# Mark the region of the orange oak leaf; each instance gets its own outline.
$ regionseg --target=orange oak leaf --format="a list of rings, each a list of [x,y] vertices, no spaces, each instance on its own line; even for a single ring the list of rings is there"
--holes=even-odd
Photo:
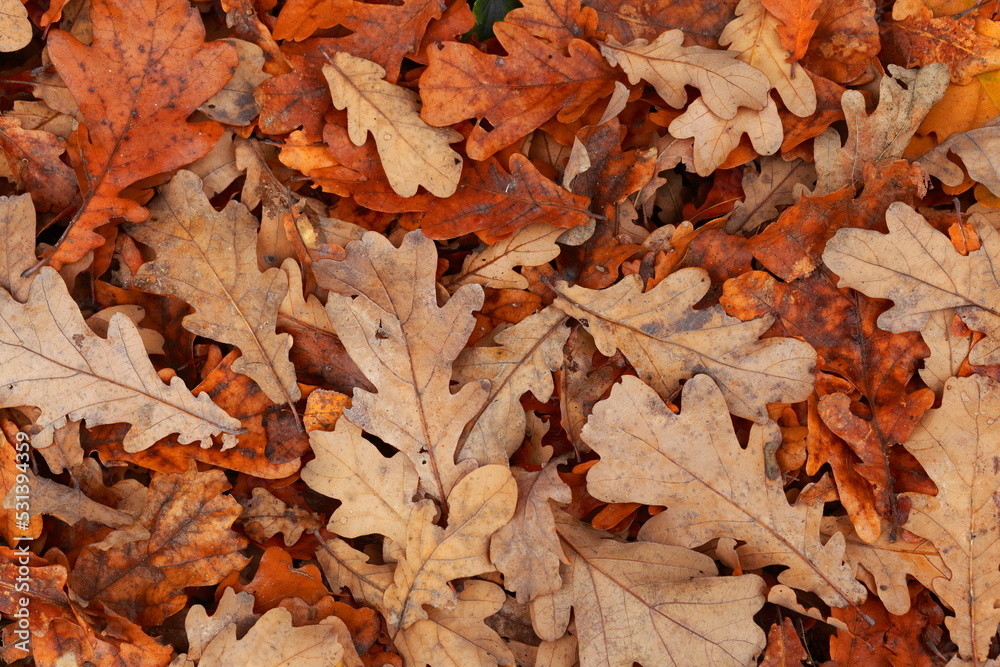
[[[761,0],[765,9],[782,23],[777,29],[781,43],[788,52],[788,60],[793,62],[802,58],[805,54],[809,44],[819,24],[813,17],[823,0]]]
[[[69,577],[69,586],[76,595],[87,601],[100,602],[129,619],[144,625],[155,625],[182,608],[187,600],[185,587],[210,585],[218,582],[225,576],[242,568],[249,560],[238,553],[247,542],[230,527],[242,510],[234,498],[221,494],[230,487],[221,469],[198,473],[193,466],[186,473],[175,475],[154,475],[144,510],[135,523],[149,531],[150,538],[130,541],[106,549],[90,546],[83,549]]]
[[[125,191],[142,179],[176,169],[206,155],[222,136],[222,126],[214,121],[188,123],[188,116],[225,85],[236,71],[238,61],[235,49],[227,43],[204,44],[205,31],[198,12],[185,0],[95,0],[92,5],[93,44],[88,47],[66,32],[57,29],[49,35],[48,52],[81,110],[84,120],[76,134],[84,194],[82,204],[59,242],[46,259],[55,268],[74,262],[105,241],[95,230],[120,218],[133,222],[143,222],[149,213],[134,200],[148,194]]]
[[[509,173],[505,171],[497,159],[490,157],[482,161],[470,161],[463,173],[456,193],[450,197],[435,199],[430,203],[420,221],[420,227],[430,239],[454,238],[474,231],[488,243],[492,243],[530,224],[542,222],[558,227],[569,228],[584,224],[591,218],[589,211],[590,198],[570,192],[544,177],[526,156],[514,153],[509,159]]]
[[[653,40],[666,30],[679,29],[685,32],[685,41],[708,47],[716,46],[715,39],[726,23],[732,19],[737,0],[724,0],[708,3],[697,0],[585,0],[583,4],[597,12],[599,32],[611,35],[626,43],[638,38]]]
[[[46,211],[51,208],[62,209],[70,205],[77,196],[76,178],[71,168],[59,159],[67,145],[60,137],[43,129],[24,129],[20,121],[12,116],[0,117],[0,148],[19,190],[29,193],[39,210]]]
[[[610,95],[614,86],[614,73],[594,47],[581,40],[571,40],[567,55],[515,25],[501,22],[494,25],[494,31],[508,56],[496,56],[484,53],[470,45],[450,42],[429,51],[429,66],[420,78],[421,117],[433,126],[445,126],[470,118],[483,118],[494,128],[488,131],[480,125],[474,127],[467,141],[467,155],[474,160],[484,160],[502,148],[512,144],[554,116],[561,122],[571,122],[581,117],[598,99]]]

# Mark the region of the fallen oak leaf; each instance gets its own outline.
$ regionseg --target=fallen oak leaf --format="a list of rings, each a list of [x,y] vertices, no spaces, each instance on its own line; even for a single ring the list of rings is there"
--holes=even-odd
[[[185,587],[211,585],[246,565],[248,559],[238,553],[246,544],[246,540],[230,529],[242,510],[235,499],[222,493],[230,487],[222,470],[216,469],[198,473],[192,463],[191,469],[181,475],[153,475],[145,508],[135,523],[149,531],[149,539],[134,540],[103,550],[90,546],[82,550],[69,576],[69,588],[84,601],[99,601],[127,618],[143,625],[156,625],[184,607],[187,597]]]
[[[707,107],[701,97],[690,104],[685,112],[673,120],[668,128],[670,135],[678,139],[694,138],[694,157],[695,171],[702,176],[709,176],[728,158],[731,152],[739,146],[742,135],[747,134],[754,149],[761,155],[773,155],[781,147],[783,132],[775,103],[769,98],[766,106],[761,111],[740,107],[733,118],[725,119],[716,115]]]
[[[571,192],[543,176],[526,156],[515,152],[509,159],[509,171],[505,171],[496,158],[490,157],[480,161],[473,161],[465,168],[455,194],[446,198],[435,199],[427,205],[420,220],[420,228],[431,239],[453,238],[475,231],[486,243],[497,243],[500,239],[529,225],[543,223],[563,228],[570,228],[586,224],[592,217],[589,211],[590,199]]]
[[[996,301],[1000,290],[993,267],[1000,255],[1000,237],[982,214],[974,214],[970,220],[983,245],[966,256],[959,253],[948,238],[937,231],[918,212],[897,201],[886,212],[888,235],[873,230],[841,229],[827,244],[822,260],[840,276],[839,286],[852,287],[871,297],[890,299],[896,304],[878,317],[878,325],[891,332],[918,331],[924,327],[934,311],[957,308],[961,318],[971,329],[985,333],[986,337],[971,348],[968,362],[975,365],[993,365],[1000,361],[1000,346],[994,339],[1000,325],[1000,304]]]
[[[651,43],[644,39],[637,39],[624,46],[611,36],[601,46],[601,52],[610,64],[620,66],[628,75],[630,83],[637,84],[641,79],[650,82],[664,101],[674,108],[683,108],[688,100],[685,84],[699,89],[706,106],[719,117],[732,119],[740,106],[758,110],[763,109],[766,103],[769,86],[766,76],[759,69],[740,61],[734,53],[696,46],[682,47],[684,36],[680,30],[670,30],[661,34]]]
[[[106,341],[94,334],[84,321],[62,279],[54,269],[44,267],[32,283],[26,304],[20,304],[5,292],[0,292],[0,402],[8,406],[34,406],[40,409],[32,444],[42,449],[51,443],[54,430],[70,420],[86,420],[90,426],[123,422],[133,425],[124,437],[124,448],[131,453],[141,451],[174,432],[183,444],[200,441],[204,448],[212,446],[211,436],[225,432],[224,447],[233,447],[241,425],[203,394],[195,399],[176,375],[167,386],[157,376],[134,325],[123,314],[112,317]]]
[[[734,433],[721,391],[708,375],[697,375],[683,386],[681,414],[672,413],[652,389],[637,378],[626,376],[612,391],[610,397],[597,405],[581,436],[602,458],[587,474],[587,489],[594,497],[611,502],[636,502],[669,507],[643,525],[645,536],[661,536],[664,542],[694,549],[716,538],[727,537],[746,543],[737,549],[741,564],[748,570],[774,564],[788,567],[777,578],[783,583],[814,592],[832,606],[856,605],[865,598],[865,588],[857,581],[845,561],[845,539],[836,535],[823,545],[819,534],[822,506],[789,506],[780,481],[768,476],[763,427],[755,426],[747,450],[742,449]]]
[[[199,13],[185,0],[158,0],[152,4],[139,0],[94,0],[90,13],[93,24],[93,46],[86,46],[62,30],[53,30],[48,37],[48,53],[80,108],[85,121],[76,131],[85,189],[82,203],[56,247],[41,261],[57,268],[76,261],[105,242],[94,230],[119,218],[135,223],[144,221],[149,213],[135,201],[122,192],[144,178],[176,169],[206,155],[222,136],[222,126],[214,121],[189,123],[186,118],[223,87],[237,69],[238,60],[234,47],[224,43],[204,44],[205,31]],[[172,142],[151,149],[151,143],[169,131]],[[98,71],[102,83],[99,91],[93,85]]]
[[[157,251],[157,259],[143,264],[133,279],[137,288],[156,294],[178,296],[197,310],[183,319],[183,326],[194,334],[236,346],[242,354],[232,369],[253,379],[273,402],[293,404],[301,395],[288,354],[292,344],[291,335],[275,333],[278,309],[287,293],[287,275],[279,268],[271,268],[262,274],[258,269],[256,251],[256,220],[242,204],[231,201],[223,211],[216,212],[203,192],[201,179],[182,169],[162,190],[162,195],[149,206],[150,218],[145,224],[125,227],[129,235]]]
[[[370,231],[360,240],[348,244],[344,261],[320,260],[313,265],[319,285],[331,291],[326,310],[348,353],[379,393],[374,393],[361,388],[354,388],[352,408],[343,413],[350,421],[404,453],[411,460],[419,474],[423,490],[443,502],[458,481],[477,466],[469,459],[456,464],[459,440],[467,424],[485,404],[490,384],[484,380],[465,384],[454,394],[450,386],[453,362],[463,350],[476,322],[472,312],[483,305],[483,289],[477,285],[466,285],[457,290],[443,307],[438,307],[435,276],[437,253],[434,243],[418,232],[407,233],[398,250],[382,235]]]
[[[301,471],[302,480],[312,489],[329,497],[339,499],[342,504],[330,516],[328,530],[342,536],[352,538],[375,533],[385,536],[401,547],[406,544],[407,528],[411,514],[420,507],[414,500],[417,494],[419,478],[411,461],[402,453],[386,459],[373,444],[364,439],[361,429],[345,419],[338,419],[334,432],[314,431],[310,433],[311,446],[316,455]]]
[[[739,59],[764,73],[773,88],[777,91],[788,110],[799,117],[809,117],[815,112],[817,104],[816,92],[811,79],[799,68],[796,76],[796,67],[786,59],[787,52],[782,48],[779,32],[780,25],[777,19],[766,9],[761,0],[742,0],[736,9],[737,18],[728,24],[719,37],[720,44],[738,53]]]
[[[997,462],[1000,450],[1000,385],[985,376],[977,376],[953,378],[947,382],[941,407],[929,411],[904,445],[917,459],[938,487],[937,496],[912,493],[904,494],[911,504],[906,529],[933,542],[950,574],[933,579],[930,587],[957,616],[944,619],[951,638],[958,646],[959,657],[985,664],[992,639],[1000,622],[1000,612],[997,608],[1000,574],[997,566],[1000,532],[995,518],[997,513]]]
[[[526,278],[514,270],[518,266],[539,266],[547,263],[559,255],[560,249],[556,242],[565,229],[545,223],[532,223],[522,228],[510,236],[491,245],[485,245],[470,254],[464,259],[461,270],[456,275],[446,276],[441,280],[451,292],[464,284],[478,284],[498,289],[526,289],[529,284]]]
[[[541,638],[553,642],[564,635],[573,609],[580,646],[580,667],[630,667],[636,661],[647,667],[671,667],[696,664],[738,666],[750,664],[765,645],[765,634],[751,619],[763,603],[764,583],[756,574],[721,578],[711,557],[681,547],[645,541],[625,544],[594,530],[562,512],[556,512],[556,530],[570,563],[561,565],[562,588],[550,595],[536,598],[532,604],[532,625]]]
[[[619,348],[642,378],[664,398],[671,396],[682,381],[697,373],[707,373],[718,383],[731,413],[762,423],[768,420],[764,404],[772,402],[796,402],[805,399],[812,391],[812,370],[816,358],[814,349],[804,342],[788,338],[757,339],[773,324],[773,317],[767,316],[744,323],[725,314],[720,305],[697,311],[692,309],[710,287],[708,275],[702,269],[688,268],[673,273],[648,292],[642,293],[642,282],[638,275],[627,276],[617,284],[603,290],[591,290],[558,283],[555,287],[557,308],[580,321],[593,336],[601,353],[610,358]]]
[[[781,23],[776,28],[782,45],[788,51],[787,61],[794,62],[805,56],[809,42],[820,23],[812,17],[822,4],[822,0],[761,0],[763,7]]]
[[[17,51],[28,45],[32,38],[32,25],[29,19],[27,8],[18,0],[1,0],[0,5],[0,51],[5,52]]]
[[[497,56],[484,53],[472,45],[449,42],[428,50],[429,65],[420,77],[421,117],[429,124],[442,127],[470,118],[486,118],[494,128],[488,131],[477,125],[468,138],[466,149],[470,159],[481,161],[536,129],[552,117],[563,123],[576,121],[599,99],[613,92],[614,73],[593,46],[581,39],[570,40],[566,54],[511,23],[499,22],[493,25],[496,37],[509,55]]]
[[[447,145],[462,140],[462,135],[453,129],[432,127],[422,120],[419,113],[419,96],[414,92],[384,81],[386,71],[376,63],[340,51],[321,70],[329,82],[334,107],[348,110],[348,132],[353,144],[363,146],[370,132],[376,143],[381,161],[390,185],[396,193],[404,197],[414,196],[421,185],[436,197],[449,197],[456,191],[462,170],[462,157]]]
[[[425,501],[410,514],[405,549],[401,549],[392,584],[384,591],[383,610],[392,635],[429,616],[423,605],[446,609],[454,605],[455,591],[448,583],[454,579],[477,575],[494,570],[488,554],[491,536],[514,516],[517,499],[517,487],[510,471],[505,465],[486,465],[470,472],[455,485],[448,497],[448,523],[446,529],[433,524],[438,511],[433,502]]]

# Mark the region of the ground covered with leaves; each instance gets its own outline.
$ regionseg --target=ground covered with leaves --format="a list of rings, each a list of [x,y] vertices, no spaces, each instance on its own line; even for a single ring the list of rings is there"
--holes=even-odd
[[[995,0],[475,0],[0,0],[0,662],[22,666],[632,667],[997,665],[1000,643],[1000,30]]]

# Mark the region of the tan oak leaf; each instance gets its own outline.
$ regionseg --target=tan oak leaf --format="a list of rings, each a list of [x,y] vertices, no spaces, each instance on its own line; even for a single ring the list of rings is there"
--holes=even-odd
[[[727,119],[713,113],[700,97],[690,104],[686,111],[671,122],[668,128],[670,135],[678,139],[694,138],[694,168],[700,176],[710,176],[739,144],[743,134],[747,134],[755,150],[762,155],[773,155],[780,148],[783,137],[783,131],[775,102],[768,98],[766,106],[760,111],[744,107],[739,108],[732,118]]]
[[[201,180],[192,173],[181,170],[163,190],[161,196],[149,204],[150,216],[145,223],[127,227],[130,236],[154,249],[158,255],[154,261],[145,263],[135,275],[135,285],[145,291],[179,297],[193,306],[196,312],[183,318],[183,326],[194,334],[236,346],[242,354],[232,367],[235,372],[246,375],[256,382],[272,402],[293,404],[301,395],[289,355],[292,337],[275,331],[278,309],[287,293],[288,278],[280,268],[273,268],[263,273],[258,270],[256,252],[257,221],[241,203],[231,201],[222,212],[216,212],[203,192]]]
[[[583,432],[583,438],[602,458],[587,474],[587,489],[593,497],[610,502],[631,502],[668,506],[643,526],[643,533],[668,543],[694,548],[717,538],[727,537],[745,542],[736,551],[744,568],[750,570],[772,564],[788,567],[777,578],[785,584],[815,593],[833,607],[859,603],[865,598],[865,590],[846,563],[844,535],[836,535],[824,544],[820,539],[821,505],[789,506],[780,481],[767,476],[763,436],[781,436],[755,425],[747,449],[742,448],[734,433],[722,392],[708,375],[697,375],[683,386],[681,414],[674,414],[653,390],[636,377],[626,376],[612,391],[610,397],[597,405]]]
[[[462,157],[448,146],[462,139],[462,135],[453,129],[432,127],[421,119],[419,97],[417,93],[385,81],[385,70],[376,63],[340,51],[322,69],[329,83],[334,107],[348,110],[348,131],[351,141],[358,146],[364,145],[369,131],[375,140],[381,162],[391,187],[399,196],[412,197],[421,185],[436,197],[448,197],[455,193],[462,173]]]
[[[767,421],[766,403],[803,401],[812,391],[812,372],[817,355],[808,343],[788,338],[758,339],[772,324],[773,318],[768,316],[744,322],[727,315],[720,305],[696,311],[694,307],[710,288],[709,276],[700,268],[687,268],[674,272],[648,292],[642,293],[642,282],[638,275],[627,276],[617,284],[601,291],[556,284],[556,306],[582,323],[593,336],[600,352],[609,357],[620,349],[643,379],[665,398],[673,395],[681,381],[699,372],[709,374],[721,388],[729,412],[762,423]]]

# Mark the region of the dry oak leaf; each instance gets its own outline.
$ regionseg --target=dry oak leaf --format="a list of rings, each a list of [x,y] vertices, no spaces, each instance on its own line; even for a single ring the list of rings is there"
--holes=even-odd
[[[769,565],[787,566],[778,578],[782,583],[815,593],[832,606],[856,604],[865,598],[865,591],[845,562],[845,538],[836,535],[824,544],[820,539],[821,505],[789,506],[781,482],[768,476],[764,439],[778,429],[754,426],[747,449],[743,449],[735,436],[721,391],[709,376],[698,375],[684,384],[680,416],[671,412],[653,390],[637,378],[627,376],[612,391],[610,397],[597,405],[581,436],[602,458],[587,475],[587,489],[596,498],[611,502],[636,502],[669,507],[644,525],[643,535],[662,536],[661,542],[696,548],[716,538],[729,537],[746,543],[736,550],[744,568],[750,570]]]
[[[288,0],[282,7],[273,28],[273,37],[277,40],[289,40],[300,41],[309,37],[318,30],[334,27],[343,21],[356,3],[352,0]]]
[[[272,75],[263,72],[265,60],[264,53],[260,46],[244,40],[233,38],[220,40],[235,47],[239,60],[239,64],[233,76],[225,86],[206,101],[199,109],[210,119],[230,125],[243,126],[250,124],[259,114],[260,108],[253,94],[255,89]]]
[[[931,588],[956,615],[945,619],[951,638],[958,646],[960,657],[983,665],[1000,621],[1000,571],[997,564],[1000,559],[1000,529],[998,525],[997,462],[1000,458],[1000,385],[983,375],[952,379],[946,385],[941,407],[929,411],[904,445],[917,459],[938,487],[937,496],[909,493],[904,495],[912,503],[906,529],[933,542],[951,575],[933,579]]]
[[[742,135],[747,134],[754,149],[761,155],[771,155],[777,152],[782,143],[783,132],[776,105],[773,100],[768,99],[767,104],[762,111],[741,107],[733,118],[727,120],[713,113],[705,104],[702,97],[692,102],[684,113],[672,121],[668,129],[671,136],[679,139],[694,138],[694,157],[695,171],[702,176],[709,176],[723,164],[733,150],[739,146]]]
[[[29,194],[41,211],[52,209],[60,210],[66,208],[78,197],[76,177],[72,169],[60,160],[60,156],[66,151],[66,144],[63,139],[45,130],[23,128],[20,120],[9,115],[0,116],[0,149],[6,165],[0,163],[0,171],[9,166],[9,175],[16,184],[18,189]]]
[[[491,540],[490,557],[494,565],[504,576],[504,589],[516,592],[518,601],[526,603],[539,596],[556,592],[563,585],[559,575],[560,563],[568,563],[558,539],[550,500],[565,505],[572,501],[570,487],[559,478],[557,466],[565,462],[564,456],[538,471],[527,471],[516,467],[510,468],[518,487],[517,505],[512,520],[496,532]]]
[[[383,601],[385,590],[392,584],[395,568],[395,564],[371,564],[367,554],[357,550],[338,538],[333,538],[325,542],[316,552],[316,557],[334,591],[347,587],[355,599],[370,607],[383,611]]]
[[[429,65],[420,78],[420,94],[424,104],[420,116],[431,125],[442,127],[470,118],[485,118],[494,128],[488,131],[479,125],[473,128],[466,145],[467,153],[472,160],[483,160],[535,130],[552,117],[565,124],[577,120],[600,98],[610,95],[614,88],[614,73],[594,47],[581,39],[570,40],[565,56],[562,50],[534,37],[524,29],[512,24],[497,22],[493,31],[509,56],[500,56],[483,53],[472,45],[450,42],[428,51]]]
[[[673,0],[669,3],[658,0],[584,0],[585,7],[594,9],[598,16],[598,30],[627,42],[640,38],[651,40],[669,29],[680,29],[691,42],[710,48],[718,46],[715,39],[726,23],[732,19],[734,8],[738,0],[721,0],[710,5],[694,0]]]
[[[328,61],[328,53],[336,51],[333,39],[310,39],[300,43],[287,42],[282,45],[282,54],[292,68],[291,72],[274,76],[259,85],[254,94],[261,107],[258,123],[262,132],[269,135],[285,135],[301,127],[308,141],[318,141],[321,137],[325,114],[332,107],[328,82],[322,74],[322,68]]]
[[[681,46],[685,35],[679,30],[670,30],[661,34],[651,43],[639,38],[623,46],[611,35],[601,47],[601,52],[610,64],[620,66],[628,75],[630,83],[636,84],[643,80],[653,85],[660,97],[673,108],[683,108],[688,100],[685,85],[699,89],[706,105],[718,116],[729,119],[736,115],[739,106],[759,110],[765,107],[770,86],[764,73],[740,60],[734,53],[696,46]]]
[[[189,123],[186,118],[229,81],[239,64],[235,48],[223,42],[204,44],[205,29],[199,12],[185,0],[94,0],[90,12],[94,31],[93,46],[86,46],[62,30],[53,30],[48,37],[48,54],[79,106],[85,121],[77,130],[84,193],[82,205],[47,261],[56,268],[74,262],[106,241],[93,230],[119,217],[131,222],[146,220],[147,211],[121,192],[144,178],[177,169],[207,154],[222,137],[223,127],[214,121]]]
[[[409,518],[418,505],[414,500],[418,491],[419,477],[411,461],[400,453],[386,459],[372,443],[363,438],[361,429],[345,419],[338,419],[334,432],[314,431],[310,432],[310,444],[317,457],[308,463],[300,474],[309,487],[326,496],[340,500],[342,504],[331,514],[327,528],[339,535],[352,538],[375,533],[385,536],[401,547],[405,545]]]
[[[742,183],[744,194],[744,201],[737,202],[726,220],[725,232],[734,234],[741,230],[752,232],[765,222],[772,221],[778,217],[778,207],[793,204],[805,193],[815,180],[814,166],[799,159],[787,161],[779,157],[761,158],[759,173],[748,168],[744,173]]]
[[[287,357],[293,341],[290,335],[275,332],[278,309],[287,294],[287,275],[279,268],[272,268],[263,273],[259,272],[256,252],[257,222],[244,205],[232,200],[223,211],[217,212],[204,194],[201,179],[183,169],[161,190],[161,196],[149,206],[150,219],[142,225],[128,225],[127,232],[136,240],[153,248],[157,254],[157,259],[143,264],[134,277],[134,285],[143,291],[180,297],[197,311],[183,318],[184,328],[197,335],[236,346],[242,354],[232,369],[253,379],[273,403],[295,403],[301,393],[296,383],[295,369]]]
[[[610,538],[560,511],[556,513],[556,529],[569,562],[560,568],[564,586],[552,595],[536,598],[532,605],[532,624],[538,636],[552,642],[564,636],[573,608],[581,667],[631,667],[635,661],[646,667],[683,667],[689,665],[744,666],[752,663],[765,644],[765,634],[753,621],[753,615],[764,603],[764,583],[756,574],[721,578],[711,557],[681,547],[649,542],[627,543]]]
[[[760,0],[742,0],[736,9],[737,18],[726,26],[719,38],[720,44],[737,53],[740,60],[764,73],[773,88],[778,92],[786,108],[796,116],[807,117],[815,112],[817,104],[816,92],[812,80],[799,68],[788,61],[786,52],[779,37],[779,21],[767,11]]]
[[[895,202],[885,213],[889,234],[868,230],[842,229],[828,243],[823,256],[824,262],[841,277],[839,285],[856,289],[870,297],[890,299],[895,305],[878,317],[878,325],[889,332],[920,331],[935,311],[954,308],[969,328],[987,335],[970,350],[969,363],[975,365],[994,365],[1000,363],[1000,342],[996,338],[1000,324],[1000,288],[994,268],[1000,256],[1000,235],[981,214],[974,214],[970,221],[981,240],[983,246],[963,257],[954,247],[948,238],[933,228],[921,215],[905,204]]]
[[[765,9],[781,23],[776,27],[782,45],[788,53],[787,60],[793,62],[802,58],[805,54],[810,41],[819,24],[813,17],[823,0],[761,0]]]
[[[842,102],[849,132],[847,141],[842,147],[839,134],[831,128],[815,138],[815,160],[818,180],[814,195],[825,195],[862,179],[864,167],[868,164],[899,158],[927,113],[942,96],[948,85],[949,75],[947,65],[936,63],[919,69],[905,70],[890,64],[888,69],[892,76],[886,76],[881,79],[878,107],[869,115],[866,111],[865,100],[860,91],[850,90],[843,94]]]
[[[1000,129],[995,122],[991,122],[986,126],[951,135],[942,143],[920,157],[917,161],[929,174],[941,180],[943,184],[954,187],[963,183],[967,173],[969,178],[985,186],[993,193],[1000,192],[1000,179],[998,169],[1000,165]],[[955,163],[949,154],[953,154],[961,158],[961,166]]]
[[[876,6],[873,0],[842,0],[838,2],[821,2],[813,15],[818,24],[801,64],[810,72],[841,84],[846,84],[863,77],[880,49],[879,26],[876,20]]]
[[[901,22],[887,21],[882,26],[883,54],[895,63],[908,68],[939,62],[948,65],[952,82],[959,85],[970,84],[973,76],[1000,69],[1000,51],[997,39],[984,36],[975,30],[976,19],[972,16],[957,18],[949,16],[931,17],[925,18],[914,15]]]
[[[146,529],[150,535],[149,539],[129,541],[104,551],[91,545],[82,550],[69,577],[69,588],[84,601],[100,601],[108,608],[141,625],[158,625],[169,616],[184,608],[187,598],[185,587],[212,585],[245,566],[249,560],[238,552],[246,546],[246,540],[230,528],[242,509],[231,496],[223,495],[229,486],[223,471],[216,469],[201,473],[192,468],[183,474],[153,474],[146,505],[136,524]]]
[[[921,380],[940,397],[948,378],[959,376],[961,368],[970,351],[972,344],[970,333],[956,317],[956,312],[953,308],[933,312],[919,333],[930,350],[930,356],[925,359],[923,367],[918,370]],[[956,324],[965,331],[956,332]]]
[[[519,400],[528,391],[540,402],[545,403],[551,398],[554,388],[551,374],[563,363],[563,347],[570,333],[564,312],[550,306],[510,327],[494,332],[489,344],[481,343],[463,350],[453,365],[452,380],[461,383],[488,380],[490,385],[487,401],[471,419],[458,456],[459,460],[474,459],[480,464],[505,464],[523,441],[526,428],[525,412]]]
[[[889,612],[895,615],[903,615],[909,611],[911,600],[907,577],[913,577],[929,588],[935,578],[949,577],[949,570],[930,540],[911,536],[890,541],[888,530],[883,530],[878,539],[870,543],[863,542],[853,529],[848,517],[823,517],[821,532],[828,537],[842,532],[846,539],[846,559],[852,566],[860,579],[865,572],[870,575],[875,585],[873,589]]]
[[[195,398],[176,375],[167,386],[160,380],[145,351],[136,327],[123,315],[116,315],[110,322],[107,340],[96,335],[87,325],[57,271],[45,267],[32,283],[27,302],[23,306],[5,292],[0,292],[0,401],[4,406],[33,406],[40,409],[31,443],[41,449],[51,444],[54,430],[71,420],[86,420],[89,426],[124,422],[132,425],[123,439],[126,451],[138,452],[151,446],[158,440],[176,432],[183,444],[200,441],[203,448],[212,446],[212,436],[225,432],[224,447],[232,447],[241,425],[203,394]]]
[[[8,197],[0,197],[0,270],[0,286],[17,301],[22,303],[27,300],[32,279],[22,277],[22,273],[33,264],[35,240],[36,214],[30,195],[26,193],[21,195]]]
[[[486,243],[493,243],[529,225],[543,223],[562,228],[570,228],[586,224],[592,217],[589,211],[590,198],[572,193],[545,177],[526,156],[516,153],[509,158],[509,172],[505,171],[497,159],[492,157],[479,161],[471,161],[464,172],[455,194],[447,198],[435,199],[427,205],[420,220],[420,227],[429,238],[436,239],[454,238],[475,231]]]
[[[184,623],[188,645],[187,658],[199,660],[205,647],[210,642],[227,626],[234,625],[242,637],[260,616],[253,613],[254,603],[254,596],[246,592],[236,592],[232,587],[227,587],[219,599],[214,613],[210,618],[203,605],[193,605],[184,618]]]
[[[498,241],[493,245],[485,245],[466,256],[458,274],[443,277],[444,283],[452,293],[463,284],[476,284],[497,289],[528,289],[529,281],[514,269],[520,266],[539,266],[547,263],[559,255],[560,249],[556,241],[566,229],[540,222],[527,225],[508,237]],[[0,226],[4,223],[0,213]],[[4,249],[0,245],[0,254]]]
[[[317,530],[322,526],[321,522],[305,508],[287,504],[263,487],[254,487],[251,498],[243,503],[243,512],[240,519],[248,535],[259,544],[265,542],[278,533],[284,533],[284,545],[289,548],[297,543],[305,531]]]
[[[20,0],[0,0],[0,52],[10,52],[20,50],[29,44],[32,38],[32,25],[29,19],[27,10]]]
[[[524,0],[519,7],[507,13],[502,20],[506,23],[513,24],[525,29],[533,35],[554,44],[565,45],[573,38],[585,38],[592,37],[597,27],[597,14],[592,8],[581,7],[581,0]]]
[[[800,637],[791,618],[786,615],[782,620],[772,625],[768,633],[767,647],[760,667],[800,667],[809,657],[804,648]]]
[[[462,591],[457,595],[454,609],[427,609],[427,617],[402,630],[395,635],[394,645],[404,659],[405,665],[432,665],[436,667],[493,667],[499,665],[515,665],[515,658],[507,644],[484,620],[500,610],[507,598],[502,588],[487,581],[471,580],[466,582]]]
[[[231,623],[225,626],[214,639],[205,646],[202,656],[198,663],[199,667],[226,667],[232,665],[253,665],[257,667],[300,667],[361,665],[344,622],[335,616],[329,616],[317,624],[300,627],[293,627],[291,613],[285,608],[274,608],[260,617],[241,639],[237,639],[237,623]]]
[[[693,308],[711,287],[708,275],[703,269],[687,268],[673,273],[648,292],[642,293],[642,282],[638,275],[626,276],[621,282],[600,291],[558,283],[555,306],[581,322],[593,336],[601,353],[610,358],[619,348],[642,378],[665,398],[674,394],[681,381],[699,373],[707,373],[718,383],[730,413],[761,423],[768,421],[766,404],[774,402],[799,402],[812,392],[816,353],[808,343],[788,338],[757,339],[773,324],[774,318],[769,316],[743,322],[725,314],[721,306],[698,310]]]
[[[476,284],[461,287],[442,308],[438,306],[435,276],[438,257],[434,243],[418,232],[408,233],[397,250],[386,237],[370,231],[360,240],[348,244],[344,261],[321,260],[313,264],[318,283],[331,292],[327,304],[328,315],[352,359],[377,389],[377,393],[355,387],[352,408],[344,413],[350,421],[404,453],[413,463],[420,476],[422,489],[443,502],[459,479],[476,467],[475,461],[455,462],[460,437],[468,422],[479,413],[487,398],[490,382],[482,380],[465,384],[455,393],[451,393],[452,364],[464,348],[476,322],[472,312],[483,305],[483,289]]]
[[[471,472],[456,484],[448,497],[448,516],[446,529],[434,524],[438,511],[432,501],[424,501],[410,514],[404,551],[400,555],[392,583],[384,592],[382,610],[391,629],[395,632],[428,617],[424,605],[445,609],[452,608],[455,602],[455,589],[448,583],[454,579],[478,575],[495,570],[489,558],[490,537],[514,516],[518,492],[514,478],[506,465],[486,465]]]
[[[321,70],[329,83],[334,107],[348,111],[348,131],[351,141],[357,146],[363,145],[371,132],[377,146],[380,159],[391,187],[399,196],[410,197],[416,194],[420,185],[436,197],[448,197],[455,193],[462,171],[462,157],[447,145],[462,140],[462,135],[453,129],[432,127],[422,120],[419,113],[420,99],[417,93],[385,81],[385,70],[376,63],[340,51]]]

